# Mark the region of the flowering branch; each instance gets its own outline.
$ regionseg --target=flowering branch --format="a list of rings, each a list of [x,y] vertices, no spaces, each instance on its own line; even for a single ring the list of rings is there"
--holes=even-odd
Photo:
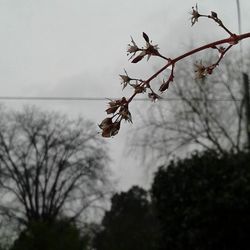
[[[218,51],[219,57],[217,61],[207,66],[203,65],[202,61],[195,64],[195,68],[196,78],[199,79],[203,78],[213,73],[213,71],[219,64],[227,52],[235,45],[242,40],[250,37],[250,33],[240,34],[238,35],[231,32],[218,17],[217,13],[213,12],[209,15],[200,14],[197,5],[192,8],[191,26],[198,22],[199,18],[208,18],[213,20],[229,34],[229,37],[224,39],[213,42],[194,49],[183,54],[173,59],[164,56],[160,54],[158,45],[153,45],[147,34],[143,32],[143,37],[146,43],[145,47],[140,48],[131,37],[131,44],[129,44],[127,49],[128,55],[132,54],[129,59],[133,63],[137,63],[146,57],[148,61],[151,56],[156,56],[168,62],[161,68],[146,80],[139,79],[130,77],[124,69],[125,75],[120,75],[122,83],[123,89],[130,85],[134,90],[133,94],[128,98],[123,97],[117,100],[110,100],[108,109],[106,109],[106,113],[111,116],[104,119],[99,126],[101,128],[103,137],[110,137],[115,135],[119,132],[121,121],[124,120],[132,123],[132,117],[129,109],[129,105],[138,94],[148,93],[148,96],[153,102],[161,98],[153,89],[151,86],[151,82],[169,67],[171,67],[171,71],[167,79],[164,79],[158,91],[162,94],[164,92],[168,89],[170,84],[174,79],[174,72],[176,63],[181,60],[194,54],[207,49],[214,49]]]

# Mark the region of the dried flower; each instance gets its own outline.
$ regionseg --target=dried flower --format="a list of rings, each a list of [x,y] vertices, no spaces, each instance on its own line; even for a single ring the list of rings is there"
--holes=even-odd
[[[131,36],[131,41],[132,45],[130,44],[128,44],[128,49],[127,50],[128,54],[132,54],[132,56],[128,59],[131,59],[136,53],[136,52],[140,50],[136,43],[134,41],[132,37]]]
[[[150,98],[152,102],[156,102],[157,100],[161,99],[161,97],[155,93],[153,92],[149,93],[148,94],[149,99]]]
[[[112,124],[112,118],[108,117],[109,118],[105,118],[101,123],[102,124],[97,125],[101,128],[99,129],[106,129],[111,126],[112,126],[113,122]]]
[[[159,55],[159,50],[158,52],[159,48],[158,45],[152,45],[151,43],[147,42],[146,43],[146,47],[145,49],[141,49],[142,51],[139,55],[132,60],[132,63],[136,63],[140,61],[144,58],[144,56],[148,55],[147,60],[149,60],[149,58],[153,55]]]
[[[149,43],[146,44],[146,49],[145,49],[147,56],[148,54],[147,60],[149,60],[149,58],[153,55],[159,55],[159,50],[158,52],[159,48],[158,45],[153,45]]]
[[[128,85],[126,84],[130,84],[128,83],[132,80],[128,75],[125,69],[124,68],[125,75],[118,75],[120,76],[122,81],[121,82],[122,86],[123,84],[123,89]]]
[[[192,17],[191,18],[191,22],[192,26],[197,22],[198,22],[199,17],[201,16],[199,12],[198,13],[198,8],[197,3],[195,7],[196,8],[192,7],[192,12],[191,13]]]
[[[116,112],[119,107],[119,105],[115,105],[111,106],[111,105],[105,110],[107,114],[112,114]]]
[[[148,55],[147,60],[153,55],[160,55],[158,49],[159,51],[159,49],[158,45],[155,45],[151,44],[151,43],[148,36],[144,31],[143,33],[143,37],[146,42],[146,44],[145,48],[138,48],[138,47],[134,41],[132,37],[131,38],[132,45],[129,44],[128,47],[128,55],[129,53],[133,53],[133,54],[129,59],[133,58],[135,56],[136,52],[141,51],[141,53],[135,57],[132,61],[132,63],[136,63],[140,61],[144,58],[145,55]]]
[[[112,114],[116,112],[119,107],[123,104],[124,100],[123,97],[122,99],[114,100],[109,100],[111,101],[107,104],[109,105],[108,109],[106,109],[107,114]],[[126,99],[125,100],[126,102]]]
[[[122,84],[126,84],[130,82],[131,78],[127,75],[120,75],[120,76],[122,79]]]
[[[194,78],[199,79],[201,79],[205,77],[206,77],[207,73],[208,75],[207,69],[202,63],[202,61],[199,62],[201,63],[196,63],[194,64],[195,68],[196,77]]]
[[[117,134],[119,132],[120,126],[121,121],[116,121],[118,122],[114,122],[112,128],[112,130],[110,132],[111,136],[113,136]]]
[[[132,117],[130,111],[128,110],[128,106],[125,106],[121,107],[121,108],[119,112],[120,117],[121,115],[121,119],[125,119],[124,120],[132,123]]]
[[[99,125],[99,126],[102,130],[102,136],[107,138],[115,135],[119,132],[120,126],[120,121],[118,121],[114,122],[108,123],[108,125],[103,127],[104,126]],[[106,120],[107,119],[112,119],[110,118],[106,118],[106,119],[105,118],[101,124]]]
[[[134,89],[136,94],[137,93],[138,95],[138,93],[142,93],[146,91],[146,87],[145,86],[141,86],[141,85],[137,83],[135,84],[130,84]]]
[[[115,106],[111,107],[112,106],[109,107],[105,110],[107,114],[112,114],[116,112],[119,107],[120,106]]]
[[[146,48],[143,50],[145,50],[145,54],[149,55],[148,56],[147,60],[149,60],[150,56],[153,55],[159,55],[159,50],[158,52],[159,48],[158,45],[152,45],[147,34],[144,31],[143,33],[143,37],[146,42]]]
[[[127,121],[132,122],[132,120],[131,115],[128,109],[128,105],[127,101],[125,97],[122,98],[117,100],[110,100],[109,104],[109,108],[106,110],[107,114],[113,114],[113,116],[111,117],[105,118],[99,125],[99,127],[102,131],[102,136],[105,137],[110,137],[116,135],[119,131],[122,118],[123,119]],[[113,119],[115,119],[114,123]],[[118,112],[115,114],[113,113]]]

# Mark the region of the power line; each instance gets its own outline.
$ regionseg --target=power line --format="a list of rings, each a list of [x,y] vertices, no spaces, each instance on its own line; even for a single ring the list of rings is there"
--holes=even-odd
[[[5,101],[12,100],[16,101],[14,100],[20,101],[24,100],[29,101],[102,101],[115,100],[120,98],[115,98],[95,97],[79,97],[53,96],[49,97],[49,96],[6,96],[0,96],[0,100],[7,100]],[[224,97],[226,98],[207,98],[206,101],[222,101],[220,102],[227,101],[225,102],[232,101],[239,101],[243,100],[241,98],[237,98],[234,100],[230,99],[232,98]],[[167,98],[161,98],[161,101],[182,101],[182,99],[180,98],[171,97]],[[135,98],[134,101],[152,101],[148,98]],[[189,100],[198,101],[202,101],[205,99],[199,98],[189,98]]]
[[[42,100],[51,101],[61,101],[59,100],[66,101],[100,101],[109,99],[110,98],[96,97],[69,97],[61,96],[63,97],[54,96],[50,97],[46,96],[10,96],[0,96],[0,100],[36,100],[40,101],[38,100],[44,101]]]

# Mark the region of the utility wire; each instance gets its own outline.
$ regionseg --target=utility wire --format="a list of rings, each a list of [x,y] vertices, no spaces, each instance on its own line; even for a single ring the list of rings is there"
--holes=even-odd
[[[42,97],[36,96],[0,96],[0,100],[10,101],[13,100],[20,101],[24,100],[29,101],[103,101],[119,99],[120,98],[114,98],[94,97],[63,97],[65,96],[60,97],[56,97],[40,96]],[[241,19],[240,8],[240,4],[239,0],[236,0],[237,8],[238,24],[239,34],[241,34]],[[237,98],[233,100],[229,98],[216,98],[218,99],[211,98],[213,99],[208,98],[207,101],[218,101],[222,102],[227,101],[225,102],[236,101],[242,101],[242,99],[241,98]],[[180,98],[161,98],[161,101],[182,101],[182,99]],[[152,101],[148,98],[135,98],[134,101]],[[242,64],[243,64],[242,47],[241,42],[240,45],[240,51],[242,60]],[[188,100],[201,101],[203,100],[200,98],[192,98]]]
[[[54,96],[51,97],[45,96],[0,96],[0,100],[4,100],[6,101],[10,100],[24,101],[22,100],[31,101],[106,101],[120,99],[118,98],[114,98],[94,97],[70,97],[60,96],[62,97]],[[224,97],[226,98],[208,98],[205,100],[210,101],[222,101],[220,102],[226,101],[228,102],[232,101],[242,101],[242,99],[241,98],[237,98],[233,100],[230,98]],[[182,99],[180,98],[171,97],[167,98],[161,98],[160,101],[182,101]],[[135,98],[134,101],[152,101],[148,98]],[[199,101],[203,101],[205,99],[199,98],[190,98],[189,100]]]

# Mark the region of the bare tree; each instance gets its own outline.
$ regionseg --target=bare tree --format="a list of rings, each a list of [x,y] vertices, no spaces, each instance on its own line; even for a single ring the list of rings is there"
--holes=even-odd
[[[107,172],[108,174],[107,162],[108,158],[103,141],[99,137],[93,126],[93,124],[80,118],[76,120],[69,120],[64,116],[57,113],[52,113],[44,112],[33,107],[29,107],[20,112],[1,110],[0,139],[0,169],[1,173],[0,182],[0,189],[2,196],[0,208],[3,213],[24,223],[36,220],[53,220],[59,216],[66,216],[72,218],[77,218],[92,204],[103,196],[107,190],[108,185]]]
[[[222,153],[226,151],[240,152],[246,145],[246,138],[244,126],[244,98],[240,59],[233,54],[227,58],[213,74],[207,78],[197,79],[191,74],[190,63],[183,62],[179,67],[178,73],[165,100],[160,101],[155,104],[150,106],[149,111],[141,115],[141,122],[130,141],[133,147],[141,151],[144,159],[152,157],[155,159],[164,160],[172,154],[178,155],[182,152],[194,149],[212,149]],[[250,61],[246,60],[245,62],[249,69]]]

